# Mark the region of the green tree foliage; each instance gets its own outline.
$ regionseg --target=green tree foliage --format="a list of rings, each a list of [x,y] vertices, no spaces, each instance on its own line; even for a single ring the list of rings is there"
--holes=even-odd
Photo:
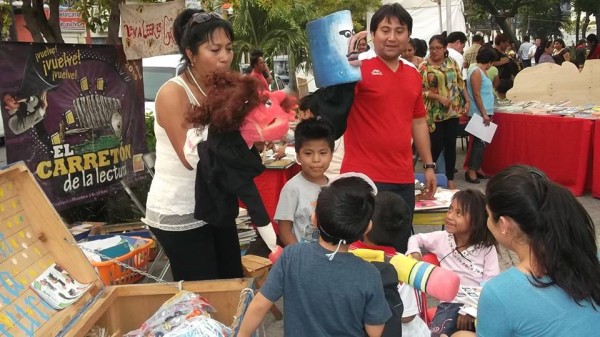
[[[471,25],[477,26],[484,26],[487,22],[492,21],[513,41],[521,41],[521,36],[517,37],[515,32],[518,27],[522,35],[526,34],[534,36],[560,36],[560,28],[570,23],[568,13],[562,12],[560,6],[563,0],[464,0],[469,4],[466,4],[467,19]],[[597,1],[595,0],[581,0],[584,1]]]
[[[10,4],[6,3],[0,3],[0,41],[4,41],[9,39],[10,34],[10,28],[13,22],[12,17],[12,12]]]
[[[543,37],[562,37],[561,28],[565,28],[570,22],[569,12],[563,12],[561,9],[561,0],[551,0],[549,1],[538,1],[531,5],[524,8],[520,11],[522,19],[529,20],[527,27],[522,27],[527,29],[523,29],[523,31],[527,31],[529,35]]]
[[[366,27],[366,14],[369,9],[377,9],[381,4],[381,0],[257,0],[260,4],[269,10],[269,12],[279,16],[295,18],[299,24],[305,23],[311,20],[342,10],[351,10],[355,31],[363,31]]]
[[[120,26],[120,13],[119,4],[125,3],[125,0],[79,0],[74,3],[74,8],[81,13],[82,19],[86,24],[90,31],[97,33],[102,32],[107,32],[106,44],[120,44],[120,39],[118,38],[118,34]],[[159,2],[156,0],[138,0],[139,2],[146,3],[150,3]]]
[[[233,66],[237,67],[244,55],[248,61],[248,53],[255,49],[261,49],[267,57],[278,55],[288,55],[288,60],[290,64],[290,69],[295,69],[297,64],[306,61],[308,44],[306,36],[303,30],[296,21],[290,17],[286,17],[280,14],[272,15],[267,8],[263,6],[256,0],[245,0],[240,2],[240,7],[234,12],[233,23],[235,35],[234,48],[234,57]],[[292,78],[289,79],[293,87],[295,83],[295,71],[290,71]]]
[[[514,30],[510,25],[508,20],[516,16],[520,8],[530,5],[537,1],[544,1],[542,0],[472,0],[474,4],[480,6],[483,10],[491,15],[491,17],[504,33],[507,34],[512,41],[518,41]]]
[[[356,31],[365,30],[366,22],[366,14],[368,9],[380,6],[380,0],[244,0],[234,2],[235,11],[233,21],[236,38],[234,45],[234,66],[238,65],[241,58],[253,49],[262,49],[267,57],[278,55],[287,55],[290,68],[290,82],[292,89],[296,89],[295,72],[296,66],[305,62],[310,66],[310,61],[308,53],[308,42],[305,30],[306,24],[310,21],[337,11],[346,9],[351,11]]]
[[[598,25],[598,19],[600,16],[600,1],[596,0],[574,0],[573,5],[574,9],[577,14],[577,20],[581,19],[580,18],[580,14],[585,12],[584,21],[581,26],[581,37],[585,38],[587,27],[590,21],[590,15],[594,15],[596,22],[596,34],[600,36],[600,25]],[[575,35],[579,36],[579,30],[578,28]]]

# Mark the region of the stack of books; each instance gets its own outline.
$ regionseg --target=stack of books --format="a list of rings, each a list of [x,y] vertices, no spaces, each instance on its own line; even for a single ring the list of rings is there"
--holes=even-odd
[[[252,226],[250,218],[246,209],[244,208],[239,208],[239,214],[236,220],[236,224],[238,233],[238,237],[241,249],[247,249],[251,242],[255,240],[257,236],[257,232]]]

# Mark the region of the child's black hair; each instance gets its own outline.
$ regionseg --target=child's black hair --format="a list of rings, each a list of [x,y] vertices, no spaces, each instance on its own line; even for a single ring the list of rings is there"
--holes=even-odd
[[[409,207],[405,200],[397,194],[389,191],[383,191],[378,193],[375,199],[375,204],[374,213],[372,219],[373,224],[372,228],[366,235],[369,241],[376,245],[394,247],[398,253],[405,253],[408,241],[411,234],[411,212]]]
[[[299,153],[301,148],[306,142],[314,140],[325,140],[333,153],[335,143],[333,126],[322,118],[310,118],[299,123],[296,127],[294,135],[295,143],[295,149],[296,153]]]
[[[374,208],[375,200],[373,188],[364,179],[357,177],[344,177],[336,180],[328,186],[323,188],[318,197],[315,211],[317,219],[317,226],[320,232],[321,238],[325,241],[337,245],[340,240],[345,240],[347,244],[354,242],[361,239],[367,229],[372,217]]]
[[[317,97],[313,94],[309,94],[307,95],[302,97],[299,101],[298,109],[302,111],[304,111],[310,109],[312,113],[315,117],[320,115],[318,109],[319,111],[317,104]]]
[[[459,191],[454,195],[452,200],[455,200],[465,216],[467,216],[470,223],[471,231],[467,242],[467,246],[478,245],[489,247],[497,244],[496,240],[487,226],[486,200],[484,194],[478,190],[470,189]]]

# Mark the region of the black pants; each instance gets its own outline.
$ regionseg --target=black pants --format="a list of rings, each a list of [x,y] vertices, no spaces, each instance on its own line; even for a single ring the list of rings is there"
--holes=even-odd
[[[154,228],[150,228],[160,243],[169,259],[174,281],[184,280],[189,281],[218,279],[241,278],[243,274],[240,249],[236,226],[232,225],[220,227],[206,225],[195,229],[184,231],[166,231]]]
[[[434,132],[430,133],[431,150],[434,163],[437,160],[442,151],[444,151],[445,169],[445,174],[448,180],[454,180],[454,171],[456,160],[456,139],[459,133],[459,118],[451,118],[441,122],[435,122],[436,127]]]

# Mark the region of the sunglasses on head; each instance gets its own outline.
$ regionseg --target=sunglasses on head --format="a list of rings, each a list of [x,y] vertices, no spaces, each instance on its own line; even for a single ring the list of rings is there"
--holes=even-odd
[[[192,15],[190,22],[190,26],[194,26],[196,24],[201,24],[209,21],[213,19],[218,19],[222,20],[223,18],[220,14],[213,12],[199,12],[201,13],[196,13]]]

